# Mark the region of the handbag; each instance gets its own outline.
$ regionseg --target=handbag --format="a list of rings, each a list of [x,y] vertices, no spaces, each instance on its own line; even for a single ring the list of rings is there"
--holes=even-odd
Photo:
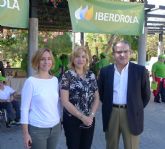
[[[156,81],[152,81],[151,84],[151,89],[153,90],[157,90],[158,84]]]

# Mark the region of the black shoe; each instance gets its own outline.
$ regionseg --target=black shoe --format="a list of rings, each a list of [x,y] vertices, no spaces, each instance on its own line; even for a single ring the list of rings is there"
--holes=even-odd
[[[159,103],[161,103],[161,101],[155,101],[154,99],[154,102]]]
[[[10,128],[11,126],[9,122],[6,122],[6,128]]]
[[[12,126],[13,126],[17,125],[15,121],[13,120],[14,121],[10,121],[9,125]]]

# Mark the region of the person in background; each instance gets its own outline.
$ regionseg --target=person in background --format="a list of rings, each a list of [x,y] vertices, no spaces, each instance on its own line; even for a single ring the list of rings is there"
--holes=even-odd
[[[62,62],[59,56],[56,55],[54,58],[55,60],[55,64],[52,68],[51,70],[52,74],[56,76],[58,79],[59,81],[60,79],[61,72],[62,66]]]
[[[153,64],[152,69],[152,77],[153,81],[156,81],[157,83],[157,90],[153,90],[154,98],[154,102],[161,103],[161,101],[165,103],[165,65],[164,61],[165,59],[163,55],[159,55],[158,60],[158,61]]]
[[[100,55],[100,60],[98,66],[99,64],[99,70],[104,67],[110,64],[107,58],[106,59],[106,55],[103,51]]]
[[[15,90],[11,87],[7,85],[4,83],[6,79],[4,78],[6,77],[0,76],[0,107],[4,109],[6,109],[7,113],[8,122],[6,124],[7,127],[10,127],[12,125],[19,124],[20,118],[20,104],[18,100],[17,99],[17,94]],[[15,111],[15,112],[13,111],[14,109]]]
[[[2,61],[0,61],[0,67],[1,75],[5,77],[5,71],[4,66]]]
[[[85,47],[77,47],[73,52],[71,56],[70,63],[71,69],[65,72],[63,76],[62,75],[61,85],[61,89],[60,93],[63,106],[64,106],[63,115],[63,125],[66,138],[66,141],[68,149],[90,149],[92,143],[94,131],[95,123],[95,116],[97,109],[99,105],[99,97],[97,83],[94,73],[88,69],[89,58]]]
[[[68,55],[64,54],[63,53],[60,57],[60,58],[62,65],[60,75],[59,80],[61,80],[61,78],[64,73],[64,72],[68,70],[68,66],[69,60]]]
[[[93,55],[92,57],[92,61],[89,67],[92,72],[97,76],[98,72],[98,69],[96,68],[96,64],[98,61],[98,59],[96,55]]]
[[[54,59],[51,50],[47,49],[39,49],[34,55],[32,59],[32,67],[37,71],[36,75],[32,76],[29,77],[25,82],[23,87],[21,97],[22,95],[21,106],[21,122],[23,130],[23,134],[24,142],[26,148],[37,149],[56,149],[56,147],[61,131],[61,121],[60,123],[61,115],[61,109],[59,97],[59,88],[58,79],[50,74],[49,72],[51,68],[52,68],[54,63]]]
[[[6,68],[11,68],[10,62],[8,60],[6,63]]]
[[[103,129],[105,133],[106,143],[106,149],[119,149],[119,143],[120,135],[122,134],[124,146],[125,149],[138,149],[139,143],[139,136],[143,130],[144,112],[144,108],[148,103],[150,99],[150,90],[149,75],[147,70],[142,66],[129,62],[131,54],[131,45],[126,41],[119,41],[113,45],[113,55],[115,63],[107,66],[101,69],[100,74],[98,79],[98,83],[100,98],[102,105]]]
[[[110,64],[109,60],[107,58],[105,53],[103,52],[101,53],[100,54],[100,59],[96,64],[97,72],[97,76],[98,76],[101,69],[102,68]]]

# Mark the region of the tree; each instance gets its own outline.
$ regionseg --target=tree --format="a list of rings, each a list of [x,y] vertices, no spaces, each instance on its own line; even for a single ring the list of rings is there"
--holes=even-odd
[[[27,31],[23,30],[21,30],[3,29],[3,30],[0,34],[0,50],[3,54],[5,62],[6,61],[10,61],[12,67],[20,67],[20,63],[22,59],[22,57],[27,51],[27,38],[28,36]]]
[[[147,47],[146,51],[147,55],[147,60],[150,60],[151,57],[157,57],[158,42],[159,41],[158,38],[159,37],[158,34],[154,34],[156,35],[148,35],[147,38]]]
[[[28,43],[28,31],[26,30],[5,29],[2,30],[4,31],[0,32],[0,52],[3,53],[5,62],[6,61],[10,61],[12,67],[22,67],[26,71],[27,63]],[[70,35],[69,33],[58,32],[39,32],[39,48],[50,48],[53,52],[54,55],[59,55],[63,53],[65,53],[67,54],[71,52],[72,48],[72,44],[71,40]],[[21,63],[22,61],[22,65]]]
[[[39,43],[39,47],[46,47],[51,49],[52,50],[54,55],[59,55],[65,53],[67,54],[71,52],[72,50],[72,45],[71,38],[69,33],[64,33],[63,35],[53,36],[52,33],[49,33],[46,38],[47,38],[46,41],[47,42],[42,42],[45,40],[45,36],[40,37]]]

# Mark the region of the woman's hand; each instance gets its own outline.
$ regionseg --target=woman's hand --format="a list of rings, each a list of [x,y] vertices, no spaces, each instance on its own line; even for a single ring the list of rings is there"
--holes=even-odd
[[[87,116],[83,115],[81,119],[81,121],[82,121],[84,125],[88,126],[92,125],[93,121],[93,117],[89,116]]]
[[[24,133],[24,145],[26,149],[30,149],[32,145],[32,140],[30,135],[28,134],[30,133],[26,133],[25,135]]]

